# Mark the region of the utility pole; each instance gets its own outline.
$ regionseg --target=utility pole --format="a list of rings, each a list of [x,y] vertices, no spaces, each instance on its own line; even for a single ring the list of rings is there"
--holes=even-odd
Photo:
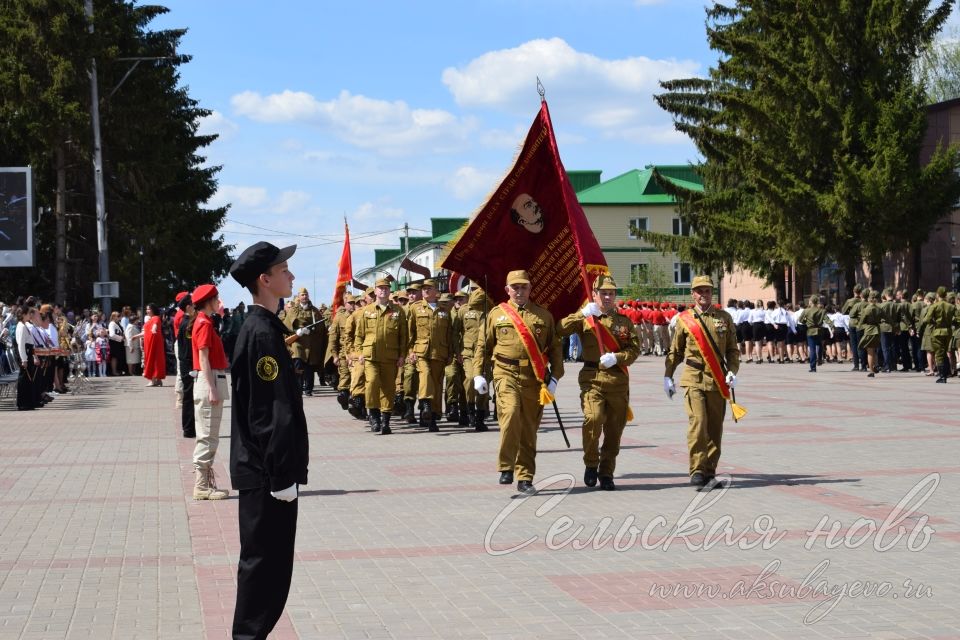
[[[408,223],[404,223],[404,254],[409,253],[409,227]]]
[[[55,302],[66,306],[66,264],[67,260],[66,251],[66,189],[65,162],[63,145],[59,144],[56,149],[56,189],[55,206],[56,228],[56,254],[55,277]]]
[[[104,282],[109,281],[109,260],[103,175],[97,71],[95,58],[91,58],[91,64],[89,73],[91,88],[91,113],[94,141],[93,157],[97,228],[97,239],[99,258],[99,281]],[[85,12],[89,21],[88,33],[92,34],[94,30],[93,18],[94,20],[93,0],[85,0]],[[103,314],[108,318],[111,311],[111,298],[105,295],[101,300]]]

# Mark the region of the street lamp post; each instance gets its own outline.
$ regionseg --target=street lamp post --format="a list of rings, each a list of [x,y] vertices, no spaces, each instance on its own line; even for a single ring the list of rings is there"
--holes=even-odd
[[[142,314],[144,307],[144,251],[142,245],[139,247],[140,265],[140,309]]]

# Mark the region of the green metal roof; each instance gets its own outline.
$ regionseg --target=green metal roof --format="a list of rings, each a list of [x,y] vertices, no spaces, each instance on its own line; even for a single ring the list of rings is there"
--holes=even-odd
[[[431,218],[431,229],[433,238],[445,235],[462,227],[468,220],[468,218],[463,218],[445,217],[443,218]]]
[[[680,187],[702,192],[703,187],[699,177],[690,165],[651,165],[642,170],[633,170],[577,193],[580,204],[607,205],[654,205],[673,204],[676,200],[666,193],[653,177],[654,170],[658,171],[663,177]]]
[[[601,183],[601,170],[574,170],[567,171],[567,175],[576,193],[578,193]]]
[[[374,249],[374,261],[375,265],[380,265],[396,258],[400,256],[404,253],[402,249]]]

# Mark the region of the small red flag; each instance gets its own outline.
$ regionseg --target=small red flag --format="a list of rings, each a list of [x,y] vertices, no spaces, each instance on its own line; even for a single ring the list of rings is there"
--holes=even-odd
[[[347,286],[353,281],[352,272],[352,263],[350,246],[349,229],[345,220],[345,236],[343,248],[339,263],[334,295],[331,307],[331,313],[335,314],[337,310],[343,303],[343,298]]]
[[[546,102],[544,100],[514,165],[503,181],[457,237],[448,244],[442,259],[442,267],[463,275],[488,290],[489,295],[497,302],[506,301],[505,283],[508,272],[521,269],[528,271],[532,281],[531,299],[536,303],[549,309],[555,317],[562,317],[576,310],[589,298],[591,282],[585,280],[607,271],[605,259],[561,162]]]

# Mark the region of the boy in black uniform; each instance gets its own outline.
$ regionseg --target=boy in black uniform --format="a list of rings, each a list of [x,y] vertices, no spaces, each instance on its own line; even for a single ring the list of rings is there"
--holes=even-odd
[[[237,599],[233,624],[233,639],[267,638],[282,613],[291,584],[297,516],[298,485],[307,483],[308,438],[300,388],[284,338],[289,332],[276,315],[279,300],[291,296],[294,276],[289,272],[286,261],[295,252],[295,245],[280,249],[266,242],[258,242],[244,251],[229,270],[235,280],[251,291],[253,299],[236,341],[231,369],[233,400],[231,427],[231,476],[233,488],[239,491],[239,530],[241,547],[239,559]]]

